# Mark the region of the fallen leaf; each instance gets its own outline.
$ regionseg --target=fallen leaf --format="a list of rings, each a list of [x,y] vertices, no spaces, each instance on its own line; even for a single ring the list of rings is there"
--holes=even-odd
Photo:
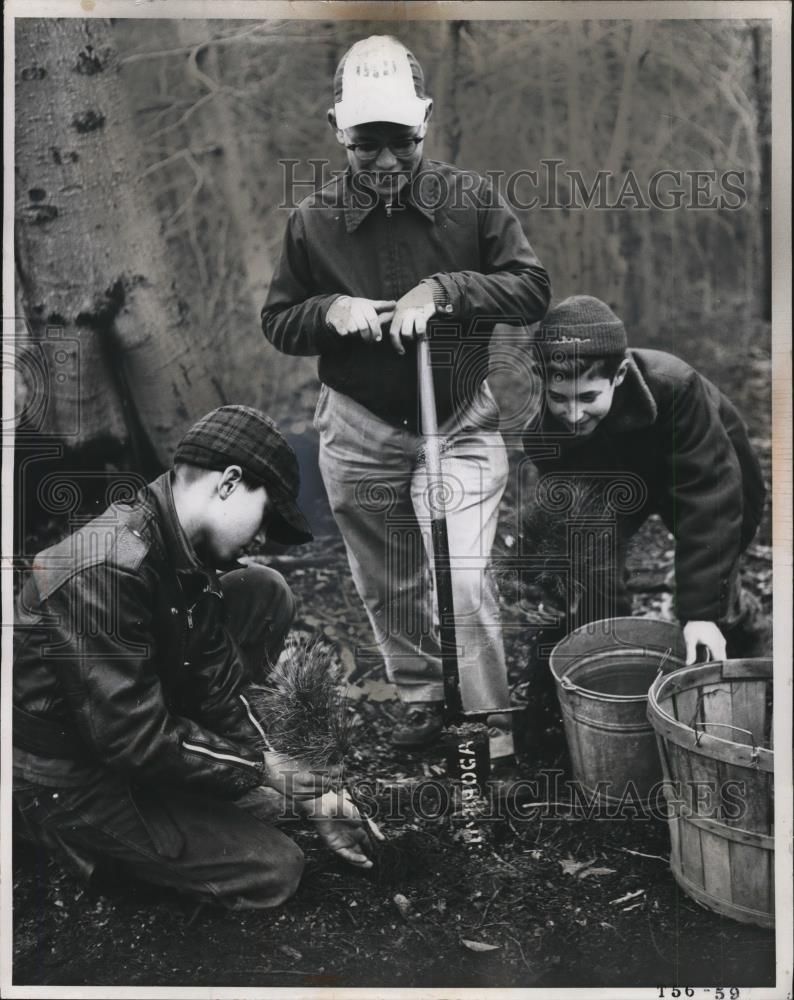
[[[603,867],[594,867],[595,857],[589,861],[576,861],[574,858],[570,857],[559,862],[563,870],[563,873],[581,880],[589,876],[601,876],[615,873],[614,869]]]
[[[352,650],[345,643],[340,643],[339,650],[339,654],[342,666],[342,671],[344,679],[348,681],[351,676],[355,671],[357,666],[355,656]]]
[[[302,615],[302,621],[312,629],[319,629],[324,624],[324,620],[309,614]]]
[[[412,905],[409,899],[401,893],[394,894],[393,900],[400,913],[403,918],[407,918],[411,914]]]
[[[297,961],[303,958],[302,953],[297,950],[289,945],[284,944],[280,946],[280,951],[289,957],[290,957]]]
[[[461,943],[470,950],[476,952],[488,952],[500,949],[499,945],[490,944],[485,942],[463,939],[461,939]]]
[[[581,869],[586,868],[591,865],[594,861],[587,861],[581,862],[577,861],[571,857],[570,857],[559,862],[564,874],[574,876],[581,871]]]
[[[601,876],[615,873],[615,870],[607,867],[593,867],[591,868],[587,868],[578,874],[576,878],[583,879],[592,876]]]

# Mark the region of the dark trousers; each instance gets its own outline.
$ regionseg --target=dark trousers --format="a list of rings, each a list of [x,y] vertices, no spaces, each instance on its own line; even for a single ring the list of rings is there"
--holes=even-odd
[[[48,848],[84,876],[90,876],[101,862],[110,862],[147,882],[168,887],[232,908],[266,908],[278,905],[295,892],[303,869],[303,856],[296,844],[271,824],[282,811],[283,800],[273,789],[259,788],[235,802],[204,796],[175,787],[141,786],[101,766],[87,770],[85,780],[47,784],[23,756],[15,753],[14,797],[22,835]],[[237,644],[251,679],[264,679],[264,665],[278,654],[295,613],[295,599],[281,575],[265,567],[254,565],[223,575],[221,582],[229,614],[227,625]]]
[[[296,605],[294,596],[281,574],[267,567],[252,564],[243,568],[223,574],[220,579],[228,615],[227,626],[236,644],[245,668],[248,682],[260,683],[266,679],[268,665],[276,660],[283,647],[286,635],[295,617]]]

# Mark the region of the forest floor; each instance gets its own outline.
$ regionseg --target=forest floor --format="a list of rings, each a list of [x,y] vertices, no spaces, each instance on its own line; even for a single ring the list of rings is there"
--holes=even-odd
[[[159,889],[123,882],[86,887],[21,841],[14,845],[14,983],[57,985],[329,987],[613,987],[692,986],[735,988],[774,984],[774,932],[724,919],[695,903],[678,888],[669,869],[670,842],[665,822],[654,818],[587,819],[573,811],[545,812],[539,808],[497,823],[484,846],[462,843],[453,820],[418,817],[409,807],[378,816],[386,838],[370,871],[355,870],[334,858],[304,823],[287,828],[306,853],[306,872],[296,895],[278,910],[246,913],[217,910]],[[350,579],[341,540],[331,532],[293,556],[278,554],[263,557],[282,569],[300,600],[299,631],[323,634],[338,645],[364,725],[350,765],[350,779],[376,778],[396,784],[437,773],[441,752],[398,756],[387,743],[395,704],[379,670],[353,653],[371,641],[366,619]],[[569,767],[559,713],[542,680],[532,676],[525,609],[504,596],[505,639],[512,690],[543,739],[521,742],[523,771],[529,780]],[[767,473],[770,459],[769,358],[759,347],[733,358],[701,344],[705,356],[721,359],[713,377],[745,414]],[[669,617],[672,539],[658,520],[650,521],[635,541],[630,558],[635,613]],[[771,549],[768,518],[745,559],[745,584],[760,600],[767,620],[771,613]]]

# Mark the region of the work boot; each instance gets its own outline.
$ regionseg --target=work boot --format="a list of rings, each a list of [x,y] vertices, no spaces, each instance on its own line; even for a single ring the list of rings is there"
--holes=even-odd
[[[442,701],[422,702],[401,703],[398,720],[391,733],[391,742],[394,746],[407,749],[417,749],[431,745],[436,742],[443,728],[443,710],[444,706]]]

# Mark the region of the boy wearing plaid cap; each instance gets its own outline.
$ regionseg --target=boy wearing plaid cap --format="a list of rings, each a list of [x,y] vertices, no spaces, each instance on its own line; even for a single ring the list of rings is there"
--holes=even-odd
[[[524,449],[539,471],[538,499],[554,484],[596,489],[601,498],[590,511],[614,523],[613,551],[597,565],[584,566],[577,608],[569,624],[571,628],[601,618],[631,614],[631,601],[626,589],[625,553],[629,541],[651,513],[658,513],[675,538],[675,605],[683,626],[689,664],[695,661],[700,646],[715,660],[729,655],[750,655],[745,644],[755,642],[754,599],[740,588],[739,558],[752,540],[762,517],[766,489],[758,461],[748,440],[746,428],[731,402],[705,377],[677,357],[661,351],[628,349],[624,324],[606,304],[591,296],[577,295],[565,299],[547,313],[536,334],[537,372],[543,383],[543,406],[524,433]]]
[[[430,341],[445,477],[451,496],[446,503],[463,708],[492,715],[491,757],[512,755],[507,676],[495,594],[487,569],[508,468],[498,410],[486,382],[490,336],[496,323],[528,324],[543,317],[549,298],[549,280],[512,213],[484,177],[423,157],[423,147],[432,111],[419,62],[397,39],[374,35],[353,45],[337,68],[329,122],[348,159],[348,170],[302,202],[289,217],[282,253],[262,312],[263,332],[279,351],[296,355],[319,355],[318,371],[322,386],[314,421],[320,435],[320,465],[332,510],[345,542],[353,579],[365,606],[391,682],[397,686],[402,710],[391,736],[395,746],[410,748],[432,744],[442,728],[443,687],[439,647],[432,625],[425,552],[430,550],[430,505],[419,424],[415,341],[435,320],[438,331]]]
[[[295,891],[303,868],[302,852],[269,822],[293,804],[312,817],[329,846],[350,862],[368,868],[365,833],[353,805],[323,788],[321,780],[267,749],[267,737],[246,693],[251,680],[263,680],[266,663],[277,656],[294,615],[295,601],[284,579],[270,568],[234,562],[262,526],[278,542],[300,544],[312,536],[296,502],[300,478],[296,457],[270,418],[250,406],[224,406],[206,415],[189,430],[175,451],[174,468],[144,488],[131,503],[117,503],[59,543],[37,555],[17,602],[13,679],[14,797],[23,834],[50,850],[87,878],[101,862],[118,864],[139,878],[234,908],[275,907]]]

